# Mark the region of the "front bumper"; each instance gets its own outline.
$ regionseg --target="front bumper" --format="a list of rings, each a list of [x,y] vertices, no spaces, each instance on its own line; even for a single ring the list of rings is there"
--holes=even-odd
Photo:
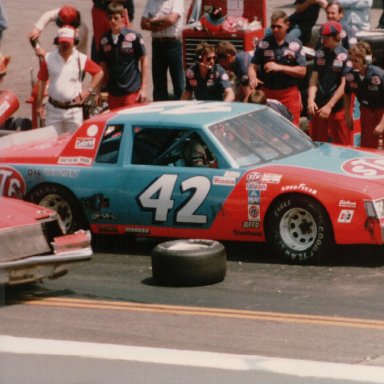
[[[77,241],[67,241],[65,245],[61,245],[56,248],[56,253],[53,254],[32,256],[17,260],[0,263],[0,284],[7,284],[12,285],[29,283],[35,281],[46,278],[53,279],[66,274],[69,267],[76,263],[83,262],[90,260],[92,256],[92,249],[90,243],[90,233],[87,231],[83,231],[70,236],[74,237]],[[63,236],[65,239],[67,236]]]

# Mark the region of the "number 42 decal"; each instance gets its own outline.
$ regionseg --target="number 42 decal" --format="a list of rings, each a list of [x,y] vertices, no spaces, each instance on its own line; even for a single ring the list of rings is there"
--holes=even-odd
[[[171,174],[164,174],[154,182],[146,188],[142,194],[137,196],[143,208],[149,209],[153,209],[155,214],[155,221],[159,222],[163,222],[167,221],[169,212],[174,206],[174,201],[171,196],[174,190],[177,178],[177,175]],[[211,186],[210,180],[202,176],[197,176],[186,179],[182,182],[180,186],[182,194],[190,190],[194,190],[187,201],[176,211],[176,223],[186,223],[205,224],[207,221],[207,215],[196,214],[196,212],[204,201],[208,194]]]

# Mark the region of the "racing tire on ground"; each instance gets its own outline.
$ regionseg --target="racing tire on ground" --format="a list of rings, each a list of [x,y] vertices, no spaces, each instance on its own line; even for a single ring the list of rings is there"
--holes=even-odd
[[[327,213],[323,207],[314,199],[305,195],[286,195],[276,201],[271,207],[268,212],[266,224],[266,236],[267,242],[277,256],[286,262],[296,264],[318,264],[325,256],[326,252],[330,252],[334,243],[332,227]]]
[[[153,280],[159,285],[172,286],[199,286],[212,284],[220,282],[225,278],[227,267],[227,261],[225,248],[221,243],[212,240],[190,239],[178,240],[160,243],[151,252]]]
[[[64,232],[70,234],[80,229],[86,229],[88,226],[85,219],[81,206],[71,192],[65,188],[54,184],[43,184],[32,190],[27,197],[28,200],[32,202],[55,211],[58,213],[64,226]]]

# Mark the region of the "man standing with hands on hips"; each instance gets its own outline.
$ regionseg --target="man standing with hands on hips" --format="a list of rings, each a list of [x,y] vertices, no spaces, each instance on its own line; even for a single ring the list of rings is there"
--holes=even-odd
[[[103,77],[103,72],[101,68],[84,54],[79,52],[75,47],[75,36],[76,32],[74,28],[70,26],[64,26],[58,30],[57,36],[54,43],[58,45],[57,49],[47,54],[42,62],[38,76],[38,90],[36,106],[37,117],[45,118],[42,103],[46,87],[47,81],[49,81],[48,92],[48,102],[46,106],[46,126],[53,125],[59,133],[68,132],[74,132],[83,121],[83,112],[82,105],[90,95],[99,85]],[[84,73],[89,73],[92,77],[89,88],[85,90],[82,89],[82,82]]]
[[[260,85],[268,98],[278,100],[288,108],[293,116],[293,123],[298,126],[300,122],[300,114],[302,107],[301,96],[298,86],[299,79],[304,77],[306,73],[306,60],[302,45],[300,41],[294,38],[287,36],[287,32],[289,25],[288,17],[285,12],[281,10],[273,11],[271,18],[271,23],[272,35],[266,37],[257,44],[254,55],[248,70],[249,83],[250,87],[254,89]]]
[[[184,0],[148,0],[141,21],[141,29],[152,31],[152,68],[153,90],[153,101],[169,100],[167,82],[167,73],[169,69],[173,87],[174,97],[176,100],[180,99],[184,89],[185,81],[182,57],[182,46],[181,35],[184,24]]]

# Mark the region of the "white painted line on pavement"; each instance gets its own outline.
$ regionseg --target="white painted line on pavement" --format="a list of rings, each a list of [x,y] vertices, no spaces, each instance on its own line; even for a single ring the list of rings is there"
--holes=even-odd
[[[310,377],[345,380],[368,383],[384,383],[384,367],[320,362],[304,360],[268,357],[256,355],[242,355],[196,351],[141,347],[83,342],[56,340],[25,338],[0,335],[0,352],[5,353],[64,356],[104,359],[109,360],[138,361],[137,362],[206,368],[243,371],[261,371],[278,374],[290,375],[300,377]]]

